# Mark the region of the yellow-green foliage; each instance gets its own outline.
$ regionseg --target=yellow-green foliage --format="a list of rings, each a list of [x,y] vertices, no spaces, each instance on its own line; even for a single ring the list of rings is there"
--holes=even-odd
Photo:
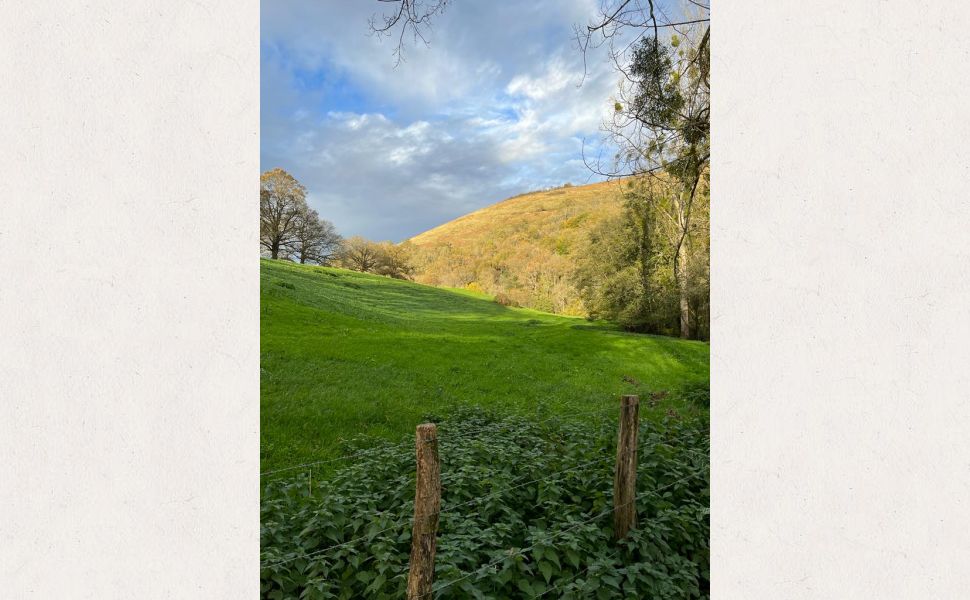
[[[620,182],[606,182],[582,186],[565,186],[557,189],[520,195],[471,213],[411,238],[411,258],[416,268],[415,279],[422,283],[451,287],[467,287],[493,295],[503,294],[519,305],[562,314],[581,315],[585,312],[573,280],[578,258],[586,253],[589,243],[589,232],[606,220],[617,217],[623,210]]]

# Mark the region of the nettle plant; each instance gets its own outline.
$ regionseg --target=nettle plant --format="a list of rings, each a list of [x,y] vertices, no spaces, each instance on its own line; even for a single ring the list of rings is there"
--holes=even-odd
[[[706,416],[688,418],[675,415],[641,425],[638,448],[637,525],[621,542],[613,542],[611,507],[616,423],[602,414],[579,424],[554,421],[537,423],[515,418],[502,418],[477,410],[464,410],[438,421],[442,500],[435,566],[434,598],[707,598],[709,593],[709,512],[708,429]],[[388,444],[371,449],[322,481],[311,481],[308,474],[265,483],[261,511],[261,589],[263,598],[347,599],[356,598],[401,598],[405,595],[412,524],[415,468],[413,446]]]

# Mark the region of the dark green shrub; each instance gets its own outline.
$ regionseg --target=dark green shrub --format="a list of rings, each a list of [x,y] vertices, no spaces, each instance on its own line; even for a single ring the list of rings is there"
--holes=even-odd
[[[677,395],[695,406],[700,408],[709,409],[710,405],[710,386],[709,381],[702,381],[700,382],[693,382],[686,385],[677,391]]]
[[[571,598],[705,598],[708,594],[709,503],[707,422],[681,419],[641,427],[638,479],[638,527],[619,545],[611,541],[612,472],[615,455],[615,419],[598,418],[582,423],[536,423],[514,418],[497,419],[480,411],[463,410],[438,425],[443,494],[436,564],[435,598]],[[414,447],[407,440],[401,445],[383,445],[354,460],[326,480],[310,484],[306,476],[265,483],[261,510],[261,589],[263,598],[399,598],[404,596],[413,512]]]

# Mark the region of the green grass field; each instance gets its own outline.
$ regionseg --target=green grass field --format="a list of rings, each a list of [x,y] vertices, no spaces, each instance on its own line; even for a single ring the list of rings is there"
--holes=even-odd
[[[644,399],[651,391],[676,390],[708,382],[710,348],[705,343],[623,332],[611,325],[498,305],[488,297],[461,290],[448,290],[343,270],[261,260],[261,471],[340,456],[346,441],[362,434],[400,441],[427,415],[446,415],[458,406],[475,405],[510,414],[541,418],[618,406],[618,394],[638,393]],[[696,410],[675,393],[650,408],[645,402],[641,413],[647,420],[670,410]]]

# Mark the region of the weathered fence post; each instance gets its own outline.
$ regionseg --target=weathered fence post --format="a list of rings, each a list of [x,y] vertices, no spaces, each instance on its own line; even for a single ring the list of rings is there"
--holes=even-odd
[[[626,395],[621,397],[621,403],[614,484],[614,534],[616,540],[623,539],[636,522],[636,508],[635,504],[636,488],[639,398],[635,395]]]
[[[439,518],[441,490],[439,461],[436,424],[417,425],[416,436],[416,457],[417,461],[415,501],[407,596],[408,600],[430,600],[434,574],[434,560],[436,548],[436,535]]]

